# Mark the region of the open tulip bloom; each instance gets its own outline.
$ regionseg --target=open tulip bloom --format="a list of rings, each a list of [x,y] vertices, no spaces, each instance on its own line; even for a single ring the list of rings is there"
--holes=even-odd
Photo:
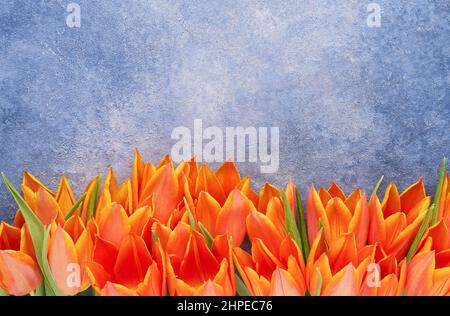
[[[443,162],[434,197],[427,195],[422,177],[401,192],[394,183],[389,183],[383,195],[377,192],[382,178],[370,193],[357,189],[348,195],[334,182],[327,188],[309,186],[304,208],[299,192],[291,179],[283,190],[266,183],[259,192],[252,189],[250,177],[242,177],[233,162],[227,160],[216,172],[192,159],[175,166],[167,155],[157,164],[145,162],[136,149],[131,176],[119,184],[111,167],[103,181],[100,175],[90,181],[81,196],[75,197],[67,178],[63,175],[56,191],[51,190],[29,172],[24,173],[20,194],[2,173],[4,181],[19,206],[13,223],[0,222],[0,295],[74,296],[82,292],[100,296],[232,296],[238,295],[269,296],[450,296],[450,177]]]

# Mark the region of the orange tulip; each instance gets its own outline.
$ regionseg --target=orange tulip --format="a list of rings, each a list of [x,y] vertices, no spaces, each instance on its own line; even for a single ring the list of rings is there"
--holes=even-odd
[[[75,204],[75,198],[69,183],[66,177],[62,175],[59,183],[57,192],[55,193],[48,188],[29,172],[24,172],[23,177],[22,190],[27,203],[38,218],[45,226],[49,225],[53,220],[60,224],[64,224],[64,217],[69,210]],[[16,226],[20,228],[25,222],[20,210],[16,214],[14,222]],[[87,202],[85,206],[87,209]]]
[[[361,193],[359,189],[355,190],[350,196],[346,197],[340,188],[334,182],[327,191],[320,187],[318,193],[312,185],[307,198],[307,214],[308,238],[311,245],[316,238],[319,230],[319,222],[323,225],[326,241],[331,243],[345,234],[354,233],[357,248],[360,249],[366,245],[368,232],[369,218],[368,208],[365,193]]]
[[[131,233],[123,236],[118,247],[96,235],[96,238],[92,261],[87,263],[87,270],[89,277],[96,292],[101,295],[112,296],[127,296],[131,295],[154,296],[158,296],[165,295],[165,268],[159,244],[155,243],[153,249],[154,256],[140,236]],[[157,260],[158,256],[161,260]]]
[[[0,288],[10,294],[18,296],[28,294],[34,291],[42,282],[42,278],[39,267],[31,255],[27,251],[27,247],[25,247],[25,239],[21,240],[21,230],[2,222],[0,224]],[[24,231],[25,227],[21,229]]]
[[[214,238],[211,249],[208,248],[205,238],[198,232],[191,229],[189,225],[179,222],[173,231],[159,224],[155,224],[158,237],[161,236],[161,242],[167,254],[167,276],[170,294],[172,295],[219,296],[229,296],[235,294],[234,266],[232,261],[231,244],[228,238],[224,235],[218,236]]]
[[[391,255],[386,254],[379,244],[368,245],[358,253],[359,258],[370,256],[370,262],[367,267],[361,289],[361,295],[368,296],[397,296],[402,295],[405,286],[406,276],[406,262],[404,259],[398,264],[396,257]]]
[[[363,258],[359,258],[357,252],[356,241],[354,233],[344,234],[328,244],[326,240],[322,228],[318,234],[311,247],[306,270],[306,276],[308,289],[311,294],[319,294],[325,296],[351,296],[360,295],[361,288],[366,268],[370,261],[370,257]],[[321,278],[322,284],[319,288],[320,282]]]
[[[417,254],[413,257],[407,267],[407,275],[405,289],[406,295],[421,296],[439,296],[450,295],[450,267],[436,268],[435,251],[425,251]]]
[[[67,295],[74,295],[87,289],[90,285],[85,266],[91,259],[93,248],[93,243],[90,231],[84,225],[80,217],[76,213],[62,226],[52,221],[47,252],[47,257],[51,272],[56,284],[60,291]]]
[[[440,199],[438,215],[438,220],[443,219],[447,227],[450,227],[450,176],[448,172],[446,172],[443,183],[441,196]]]
[[[381,204],[375,194],[371,198],[369,204],[370,222],[369,235],[368,239],[370,244],[379,242],[385,251],[389,254],[396,256],[398,260],[403,259],[407,253],[411,243],[416,235],[423,220],[430,203],[430,197],[426,195],[422,178],[399,194],[395,184],[391,183],[386,190],[384,198]]]
[[[245,222],[246,218],[250,211],[255,210],[253,203],[238,189],[236,188],[231,191],[222,207],[220,205],[209,193],[202,191],[199,196],[198,202],[194,212],[194,217],[204,225],[213,236],[228,234],[231,238],[233,245],[236,246],[240,245],[243,241],[246,235]]]
[[[251,237],[252,243],[251,255],[238,247],[234,247],[234,257],[237,268],[246,286],[252,295],[263,296],[271,295],[278,296],[294,296],[305,295],[306,290],[305,277],[305,267],[302,255],[300,249],[290,236],[282,238],[281,237],[266,244],[263,240],[269,241],[263,236],[255,235]],[[249,216],[248,220],[256,216],[263,220],[266,216],[258,212],[253,212]],[[261,225],[269,224],[266,222]],[[265,232],[259,231],[263,234]]]

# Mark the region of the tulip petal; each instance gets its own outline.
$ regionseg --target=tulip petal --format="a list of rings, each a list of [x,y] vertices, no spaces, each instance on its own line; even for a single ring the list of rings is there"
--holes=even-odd
[[[131,289],[135,289],[142,281],[143,283],[148,268],[152,263],[153,261],[149,251],[145,243],[142,238],[136,235],[131,234],[124,237],[120,246],[114,268],[115,281]]]
[[[355,269],[351,263],[350,263],[336,274],[332,278],[324,290],[323,293],[324,296],[356,296],[359,294],[357,277]]]
[[[8,250],[0,250],[0,288],[5,290],[10,294],[18,296],[25,295],[35,290],[42,281],[42,277],[39,268],[33,259],[28,255],[20,251]]]
[[[69,278],[71,277],[71,272],[75,264],[79,267],[79,262],[78,257],[74,243],[69,234],[59,225],[58,225],[50,237],[48,251],[48,262],[54,279],[59,289],[67,295],[73,295],[79,292],[81,284],[69,282]],[[80,276],[77,277],[79,280]]]
[[[102,296],[137,296],[136,292],[120,284],[113,283],[109,282],[108,281],[100,294]]]
[[[178,203],[179,189],[178,180],[175,176],[173,166],[171,163],[167,163],[156,171],[156,172],[144,188],[140,197],[139,207],[147,205],[150,205],[151,197],[153,197],[154,203],[154,217],[161,221],[161,223],[165,224],[169,218],[171,213],[176,207]]]
[[[434,251],[430,252],[418,254],[412,258],[407,268],[407,276],[405,288],[407,294],[414,296],[421,295],[425,295],[429,292],[432,287],[433,283],[433,273],[435,265],[435,258]]]
[[[231,192],[240,182],[240,176],[239,172],[234,163],[230,161],[225,161],[219,168],[216,172],[216,174],[217,178],[221,185],[226,196],[228,196]]]
[[[247,231],[250,241],[252,241],[256,238],[261,239],[264,244],[268,247],[271,252],[277,255],[283,237],[275,227],[268,217],[262,213],[255,211],[251,211],[247,217],[246,222]]]
[[[330,242],[336,239],[344,234],[348,232],[350,222],[352,218],[352,215],[348,209],[343,201],[339,198],[334,198],[329,201],[326,207],[325,211],[328,219],[330,230],[330,234],[326,236]]]
[[[291,274],[287,271],[278,267],[277,267],[273,273],[271,280],[271,285],[269,295],[272,296],[300,296],[304,294],[300,290],[295,280]]]
[[[198,198],[197,207],[196,205],[195,213],[197,220],[201,222],[214,237],[216,234],[215,228],[218,216],[221,210],[220,204],[207,192],[201,191]]]
[[[98,221],[99,231],[99,236],[103,239],[109,241],[118,249],[124,236],[130,232],[130,225],[129,220],[124,208],[120,204],[112,203],[100,212],[102,214]]]
[[[239,246],[245,238],[245,221],[248,214],[254,207],[247,197],[242,194],[238,189],[234,189],[229,195],[218,216],[216,226],[215,228],[216,234],[229,234],[232,238],[232,242],[233,246]]]

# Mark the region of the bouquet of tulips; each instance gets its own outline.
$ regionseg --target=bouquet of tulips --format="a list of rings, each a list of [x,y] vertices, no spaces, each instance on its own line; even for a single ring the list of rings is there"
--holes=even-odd
[[[3,174],[3,178],[18,206],[13,226],[3,221],[0,225],[0,295],[76,295],[82,292],[110,296],[210,295],[215,296],[251,295],[260,296],[284,295],[295,296],[363,295],[378,296],[413,295],[450,295],[450,179],[443,162],[434,199],[427,195],[422,178],[400,193],[394,183],[389,184],[381,200],[377,193],[381,179],[370,196],[358,189],[347,196],[335,182],[328,189],[311,186],[304,207],[298,191],[292,180],[281,190],[268,183],[258,192],[253,191],[249,177],[242,178],[234,164],[228,160],[215,173],[203,163],[200,167],[194,158],[175,167],[167,155],[156,165],[144,162],[136,149],[131,177],[119,184],[111,167],[102,183],[101,175],[91,180],[80,197],[75,197],[64,174],[55,193],[29,173],[24,172],[21,195]]]

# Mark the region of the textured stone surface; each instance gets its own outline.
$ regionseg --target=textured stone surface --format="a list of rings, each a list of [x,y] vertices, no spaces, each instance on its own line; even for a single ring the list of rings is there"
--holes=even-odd
[[[382,9],[382,28],[369,28],[366,23],[368,1],[197,1],[117,0],[99,1],[77,0],[81,7],[81,28],[67,28],[65,9],[69,1],[41,1],[2,0],[0,8],[0,167],[18,186],[21,171],[27,169],[54,187],[60,173],[64,171],[78,193],[89,178],[113,164],[121,180],[129,173],[134,145],[138,147],[146,160],[157,161],[175,142],[169,138],[173,128],[180,125],[192,126],[196,117],[214,126],[280,126],[280,168],[278,173],[262,175],[256,165],[244,163],[240,165],[243,174],[253,175],[257,187],[267,180],[282,186],[292,176],[305,192],[309,183],[328,185],[334,178],[348,191],[356,185],[370,191],[382,173],[403,188],[423,175],[430,194],[436,180],[438,167],[443,156],[450,156],[450,22],[450,4],[447,0],[401,1],[378,1]],[[2,183],[0,189],[0,219],[11,219],[16,208]]]

